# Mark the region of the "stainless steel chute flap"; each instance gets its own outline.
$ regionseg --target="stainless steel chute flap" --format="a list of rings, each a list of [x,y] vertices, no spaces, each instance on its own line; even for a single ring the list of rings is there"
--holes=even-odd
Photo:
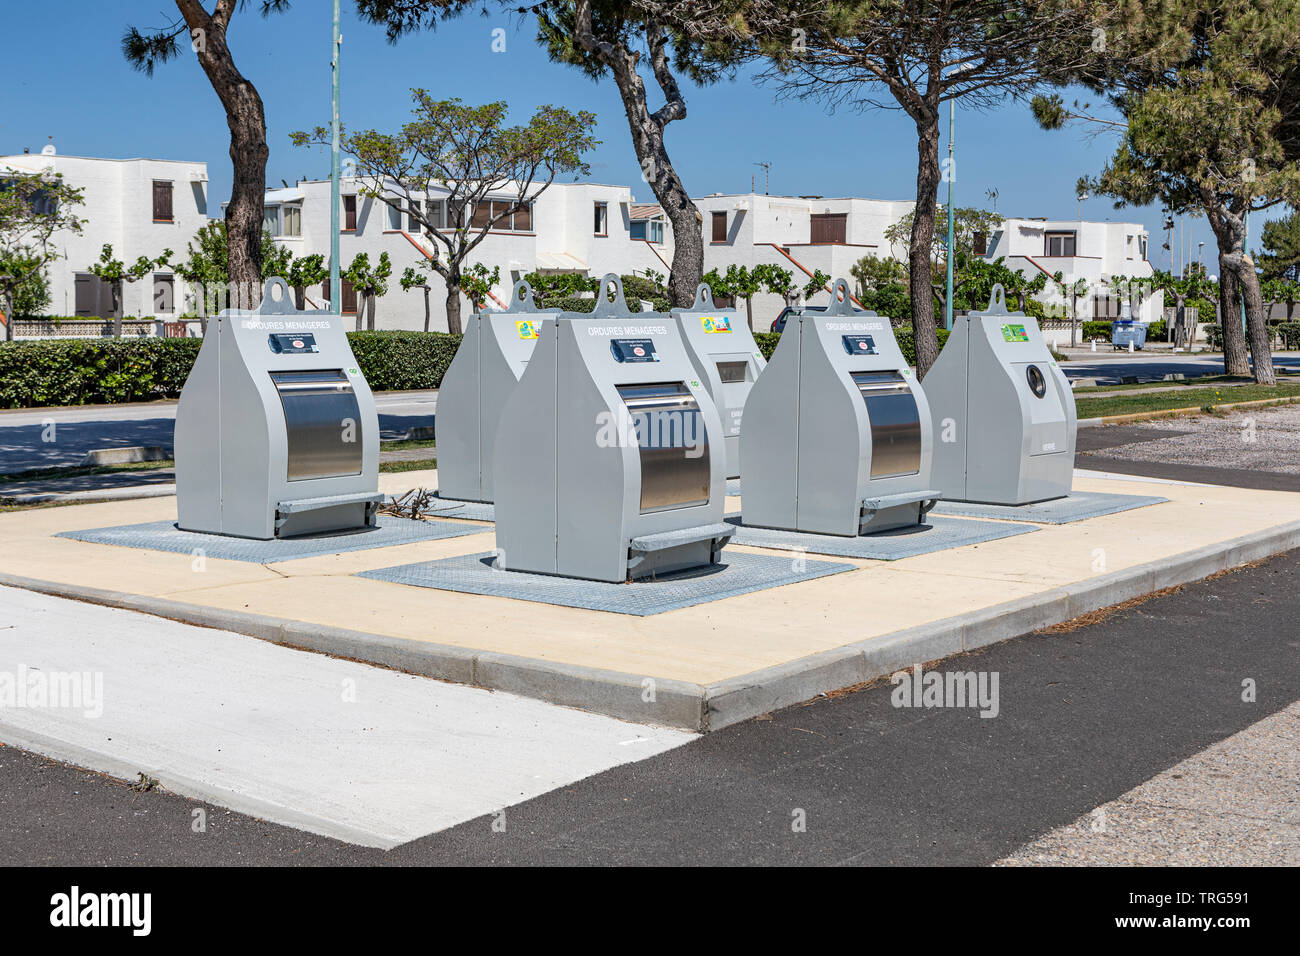
[[[287,480],[292,481],[360,474],[362,467],[362,424],[359,405],[351,383],[342,369],[319,370],[279,370],[268,372],[279,396],[285,420],[287,443]]]
[[[710,466],[707,432],[695,397],[683,382],[615,386],[630,415],[630,425],[634,428],[641,461],[640,513],[645,513],[707,504],[709,500]]]
[[[918,473],[921,464],[922,438],[919,411],[910,386],[906,379],[897,371],[851,372],[853,380],[866,404],[872,437],[871,478],[879,478]]]

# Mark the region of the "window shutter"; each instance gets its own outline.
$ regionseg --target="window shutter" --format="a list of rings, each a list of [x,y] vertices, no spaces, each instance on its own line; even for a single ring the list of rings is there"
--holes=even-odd
[[[173,222],[172,183],[165,181],[153,181],[153,220],[158,221]]]

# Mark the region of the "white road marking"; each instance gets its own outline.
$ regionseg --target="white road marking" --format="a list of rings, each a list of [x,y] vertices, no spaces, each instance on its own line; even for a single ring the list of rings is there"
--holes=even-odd
[[[172,791],[310,831],[366,845],[390,847],[518,803],[602,771],[682,745],[696,735],[639,725],[511,695],[430,680],[278,646],[233,633],[191,626],[150,616],[0,586],[0,741],[131,780],[142,771]],[[29,682],[76,674],[102,675],[102,717],[86,716],[86,699],[73,708],[34,704],[32,695],[15,707],[14,682],[20,674]]]

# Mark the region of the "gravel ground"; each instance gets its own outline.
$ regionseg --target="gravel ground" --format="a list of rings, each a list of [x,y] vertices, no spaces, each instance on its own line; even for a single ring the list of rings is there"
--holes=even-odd
[[[1136,461],[1188,464],[1246,469],[1300,475],[1300,403],[1276,407],[1246,410],[1219,416],[1211,415],[1144,422],[1141,428],[1180,433],[1165,438],[1109,448],[1104,451],[1105,457]]]
[[[999,861],[997,865],[1279,865],[1300,866],[1300,706],[1300,701],[1177,765],[1066,826],[1053,831]]]

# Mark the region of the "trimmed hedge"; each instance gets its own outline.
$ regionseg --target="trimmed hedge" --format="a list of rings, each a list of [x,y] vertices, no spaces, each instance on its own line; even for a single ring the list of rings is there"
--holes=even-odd
[[[1283,350],[1300,350],[1300,321],[1270,323],[1273,334],[1281,340]],[[1216,323],[1203,326],[1208,348],[1220,352],[1223,348],[1223,331],[1221,323]]]
[[[0,407],[10,408],[131,402],[178,396],[198,353],[201,340],[176,338],[134,338],[130,339],[76,339],[20,341],[0,344]]]
[[[363,331],[347,333],[350,346],[372,390],[376,391],[426,389],[438,387],[460,344],[461,336],[438,332],[398,331]]]
[[[202,339],[195,338],[88,339],[40,340],[0,343],[0,407],[13,408],[148,401],[178,396],[197,356]],[[359,366],[373,390],[437,388],[458,347],[461,337],[437,332],[367,331],[347,333]]]
[[[543,308],[558,308],[562,311],[588,313],[593,312],[597,300],[593,297],[589,298],[574,296],[543,300]],[[625,295],[625,300],[629,309],[634,312],[642,311],[642,299]],[[671,306],[665,303],[669,309]],[[660,311],[667,311],[666,308]]]

